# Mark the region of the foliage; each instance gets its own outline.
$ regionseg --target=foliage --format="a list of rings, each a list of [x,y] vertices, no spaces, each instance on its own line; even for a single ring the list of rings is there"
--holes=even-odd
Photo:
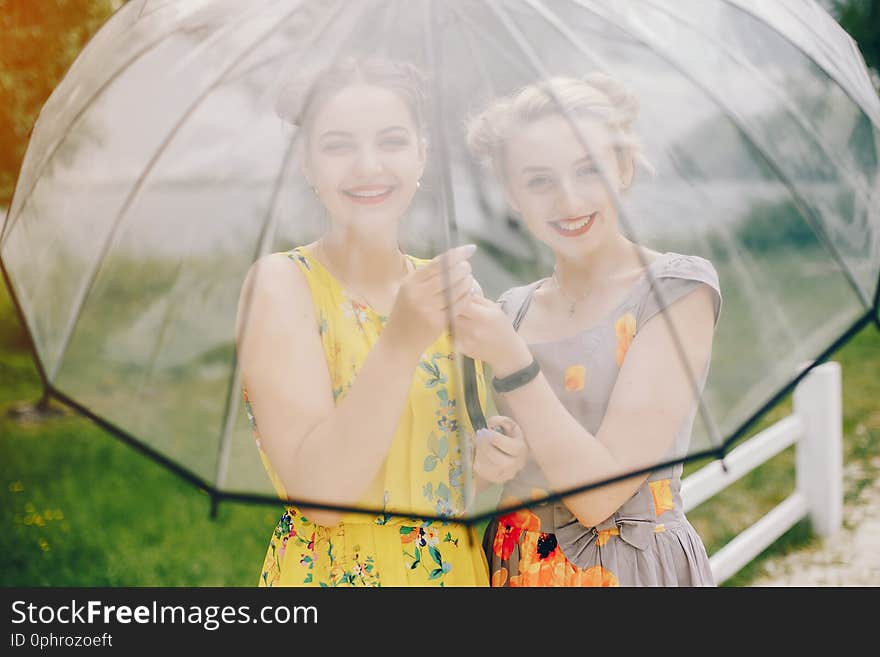
[[[0,32],[3,36],[0,48],[0,126],[4,126],[0,133],[0,208],[9,207],[16,178],[23,160],[29,136],[41,108],[87,41],[123,2],[117,0],[0,0]]]
[[[786,199],[782,201],[758,201],[754,203],[746,217],[737,224],[736,239],[752,253],[760,253],[794,247],[810,247],[816,244],[817,236],[791,200]]]
[[[832,11],[840,24],[858,44],[867,65],[880,73],[880,0],[833,0]]]

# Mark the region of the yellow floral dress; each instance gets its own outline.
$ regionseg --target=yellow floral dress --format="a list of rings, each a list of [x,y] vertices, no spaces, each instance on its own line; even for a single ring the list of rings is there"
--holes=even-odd
[[[461,442],[464,429],[459,426],[454,354],[450,337],[446,331],[426,350],[413,376],[408,404],[403,413],[383,467],[358,506],[389,511],[378,516],[346,513],[338,525],[328,529],[309,520],[296,507],[287,505],[271,537],[259,580],[259,586],[488,586],[488,566],[474,530],[451,521],[464,507]],[[285,254],[301,269],[309,285],[316,311],[317,323],[329,369],[336,403],[343,399],[388,318],[353,299],[338,282],[303,246]],[[261,446],[257,423],[246,391],[243,387],[245,406],[263,463],[279,497],[287,498],[286,492]],[[423,521],[389,513],[393,511],[439,516],[450,520]],[[477,367],[477,381],[481,399],[486,398],[482,369]],[[415,267],[423,266],[426,261],[410,257]]]

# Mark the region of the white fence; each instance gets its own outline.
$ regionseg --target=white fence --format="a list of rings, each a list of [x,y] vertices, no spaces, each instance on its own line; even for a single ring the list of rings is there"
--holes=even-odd
[[[827,537],[841,527],[843,507],[842,472],[842,410],[840,365],[832,361],[814,368],[797,386],[794,393],[792,414],[738,446],[725,458],[727,473],[722,468],[720,462],[713,462],[685,478],[682,484],[682,497],[686,512],[698,506],[746,474],[791,445],[796,445],[796,490],[784,501],[709,558],[717,585],[728,579],[759,554],[802,518],[809,516],[815,533]]]

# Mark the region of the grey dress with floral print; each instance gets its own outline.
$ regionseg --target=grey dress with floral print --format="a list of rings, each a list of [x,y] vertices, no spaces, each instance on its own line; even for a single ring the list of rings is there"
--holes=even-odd
[[[654,471],[629,500],[603,522],[593,527],[583,526],[561,502],[546,503],[496,518],[487,528],[484,543],[494,586],[589,586],[714,586],[705,547],[683,512],[681,496],[681,463]],[[599,323],[562,340],[529,344],[543,374],[567,410],[593,435],[600,427],[626,351],[640,328],[667,306],[703,284],[713,291],[716,323],[722,303],[717,273],[710,262],[700,257],[666,253],[655,259],[630,290],[621,303]],[[504,488],[501,502],[532,500],[551,489],[536,462],[532,459]],[[533,293],[547,279],[529,285],[510,289],[498,301],[517,329],[529,307]],[[696,410],[696,402],[677,433],[668,455],[681,455],[687,451]],[[499,413],[515,417],[502,398],[498,400]],[[698,384],[701,393],[706,380],[706,371]]]

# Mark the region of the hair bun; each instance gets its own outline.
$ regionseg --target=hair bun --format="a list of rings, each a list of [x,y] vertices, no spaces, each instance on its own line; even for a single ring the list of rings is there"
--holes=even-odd
[[[640,106],[638,96],[626,87],[604,73],[594,72],[583,78],[584,82],[603,93],[618,113],[621,129],[630,130],[638,117]]]
[[[486,109],[468,120],[466,142],[469,150],[479,163],[503,180],[505,176],[503,160],[505,144],[515,132],[518,124],[529,123],[551,115],[583,115],[598,120],[613,133],[614,141],[620,152],[627,152],[634,162],[653,175],[654,169],[643,154],[641,142],[634,133],[634,124],[639,114],[640,104],[638,98],[633,92],[604,73],[594,72],[582,78],[554,77],[527,85],[491,101]]]
[[[507,127],[512,111],[511,102],[505,98],[486,108],[483,112],[471,117],[467,120],[465,141],[468,149],[481,165],[487,169],[491,169],[499,143],[505,139],[507,134]]]

